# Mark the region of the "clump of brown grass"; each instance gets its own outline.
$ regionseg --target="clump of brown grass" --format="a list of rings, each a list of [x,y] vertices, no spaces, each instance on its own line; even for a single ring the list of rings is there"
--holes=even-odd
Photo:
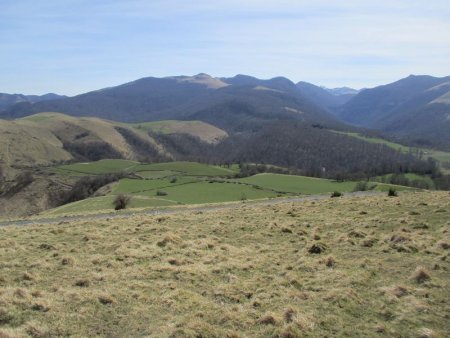
[[[357,230],[354,230],[350,231],[348,235],[351,237],[358,238],[364,238],[368,235],[367,234],[361,231]]]
[[[98,300],[101,304],[106,305],[114,304],[115,302],[115,301],[111,296],[106,294],[103,294],[98,296]]]
[[[160,247],[164,247],[168,245],[169,244],[178,244],[182,243],[182,239],[178,236],[173,234],[167,234],[163,239],[157,242],[157,245]]]
[[[289,324],[282,328],[281,332],[274,336],[281,338],[299,338],[304,336],[304,334],[303,333],[299,331],[298,327],[295,326],[297,325]]]
[[[14,316],[9,312],[6,310],[2,308],[0,308],[0,325],[6,325],[10,323],[10,322],[14,320]]]
[[[428,328],[420,328],[418,331],[418,337],[421,338],[433,338],[437,337],[433,330]]]
[[[276,324],[280,321],[276,318],[276,315],[270,312],[268,313],[267,313],[259,319],[259,323],[266,325],[278,325]]]
[[[36,279],[35,275],[32,274],[28,272],[24,272],[26,273],[23,273],[22,278],[23,280],[28,281],[35,281]]]
[[[365,247],[373,247],[373,245],[378,241],[374,238],[367,238],[369,239],[365,239],[362,243],[362,246]]]
[[[74,263],[74,259],[70,257],[63,257],[61,260],[61,264],[64,265],[73,265]]]
[[[431,277],[428,271],[423,267],[418,266],[412,275],[411,278],[412,279],[418,283],[423,283],[431,279]]]
[[[19,298],[26,298],[28,294],[28,293],[25,289],[19,288],[18,288],[14,291],[13,295]]]
[[[49,334],[48,330],[42,327],[42,326],[35,322],[29,322],[26,326],[25,331],[30,337],[35,338],[40,338],[47,337],[50,335]]]
[[[170,258],[169,257],[168,262],[170,265],[178,266],[182,265],[182,262],[179,260],[175,258]]]
[[[308,252],[311,254],[320,254],[326,251],[327,250],[327,246],[323,243],[318,242],[309,247]]]
[[[397,297],[399,298],[404,296],[408,294],[409,293],[407,288],[403,286],[399,285],[398,285],[392,289],[392,293]]]
[[[40,303],[34,303],[31,307],[32,310],[42,312],[47,312],[51,309],[50,308],[47,304],[39,302]]]
[[[289,323],[293,322],[294,319],[296,315],[296,311],[294,310],[295,309],[289,308],[285,310],[283,317],[286,322]]]
[[[449,250],[450,249],[450,245],[449,243],[444,241],[440,241],[439,243],[438,241],[438,245],[441,249],[445,250]]]
[[[89,287],[90,285],[90,281],[87,279],[81,279],[77,280],[74,284],[75,286],[82,287]]]
[[[325,265],[330,268],[334,267],[336,265],[336,261],[332,256],[328,256],[324,261]]]

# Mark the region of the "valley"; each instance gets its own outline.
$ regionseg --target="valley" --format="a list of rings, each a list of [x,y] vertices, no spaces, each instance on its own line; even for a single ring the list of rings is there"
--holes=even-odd
[[[444,336],[449,331],[446,318],[449,283],[448,277],[450,161],[447,115],[447,78],[414,76],[372,89],[325,88],[280,77],[264,80],[245,75],[219,79],[203,73],[192,76],[150,77],[72,97],[52,96],[41,98],[17,95],[0,95],[0,189],[0,337],[105,336],[189,337],[415,336],[428,338]]]

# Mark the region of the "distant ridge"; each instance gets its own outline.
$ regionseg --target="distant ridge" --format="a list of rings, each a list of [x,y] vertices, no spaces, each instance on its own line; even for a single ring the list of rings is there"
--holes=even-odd
[[[88,116],[123,122],[143,122],[167,120],[199,120],[213,125],[230,133],[253,132],[278,121],[293,121],[335,129],[354,129],[353,126],[377,130],[397,140],[412,145],[450,149],[450,76],[439,78],[426,75],[412,75],[392,83],[369,89],[357,90],[349,87],[327,88],[301,81],[296,84],[284,77],[275,77],[271,79],[262,79],[242,74],[231,77],[214,77],[204,73],[191,76],[147,77],[113,87],[105,88],[72,97],[64,97],[54,94],[37,97],[18,94],[0,94],[0,103],[4,104],[0,111],[0,118],[7,119],[18,118],[41,112],[53,111],[75,116]]]
[[[68,96],[59,95],[54,93],[49,93],[42,95],[32,95],[16,94],[12,94],[0,93],[0,111],[7,109],[18,103],[34,103],[42,101],[53,100],[65,98]]]
[[[121,122],[142,122],[164,120],[198,120],[206,122],[228,131],[244,131],[256,129],[271,121],[286,120],[293,120],[337,126],[339,122],[323,108],[319,107],[302,95],[295,84],[286,78],[280,77],[264,80],[244,75],[238,75],[232,78],[214,78],[207,74],[202,73],[192,76],[175,76],[162,78],[148,77],[117,86],[90,92],[72,97],[33,103],[27,102],[18,104],[0,114],[0,118],[17,118],[41,112],[53,111],[75,116],[92,116]]]

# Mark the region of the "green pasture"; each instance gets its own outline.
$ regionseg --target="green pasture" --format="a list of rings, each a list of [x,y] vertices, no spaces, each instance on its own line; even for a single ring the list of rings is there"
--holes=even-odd
[[[170,179],[158,179],[150,180],[132,179],[124,178],[126,179],[121,179],[118,183],[114,185],[112,192],[114,194],[118,194],[123,193],[125,194],[154,195],[154,190],[161,189],[167,187],[177,186],[191,183],[199,181],[197,179],[189,177],[177,177],[177,181],[172,183]]]
[[[209,165],[201,163],[180,161],[176,162],[159,163],[145,164],[140,164],[132,168],[134,172],[148,171],[172,171],[182,173],[186,175],[193,176],[231,176],[236,173],[236,168],[231,167],[231,168],[222,167]]]
[[[100,174],[115,173],[131,169],[139,164],[138,162],[126,160],[118,159],[109,159],[105,160],[101,160],[93,162],[79,163],[63,165],[56,168],[60,171],[88,174],[97,175],[95,174]]]
[[[153,171],[149,170],[147,171],[143,171],[135,172],[136,174],[145,179],[157,179],[169,177],[172,177],[180,175],[180,173],[169,170],[157,170]]]
[[[277,174],[267,173],[263,173],[252,176],[236,180],[236,181],[249,184],[255,185],[266,189],[270,189],[281,192],[285,192],[301,194],[317,194],[338,191],[344,192],[345,191],[352,191],[357,183],[355,182],[338,182],[324,179],[300,176]]]
[[[216,182],[212,183],[205,181],[182,185],[174,186],[162,189],[167,195],[163,197],[183,204],[215,203],[233,201],[258,199],[276,197],[276,193],[272,191],[259,189],[251,186],[231,183],[224,183]]]

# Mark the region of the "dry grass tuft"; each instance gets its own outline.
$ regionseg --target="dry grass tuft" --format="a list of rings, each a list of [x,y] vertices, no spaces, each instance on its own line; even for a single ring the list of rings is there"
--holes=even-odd
[[[423,283],[431,279],[431,277],[428,271],[423,267],[417,267],[412,276],[411,275],[411,279],[412,279],[418,283]]]
[[[335,266],[336,265],[336,261],[335,260],[332,256],[328,256],[325,260],[324,262],[327,267],[331,268]]]
[[[115,301],[110,295],[106,294],[103,294],[98,296],[98,300],[101,304],[106,305],[114,304],[115,302]]]
[[[293,322],[294,318],[296,315],[296,311],[294,309],[290,308],[288,308],[284,313],[284,320],[288,323],[289,323]]]
[[[160,247],[164,247],[168,245],[169,244],[180,244],[183,242],[181,238],[177,235],[171,234],[167,234],[163,239],[157,242],[157,245]]]
[[[277,325],[279,321],[276,317],[275,314],[271,313],[266,313],[265,315],[260,318],[258,322],[265,325]]]
[[[47,329],[43,328],[42,327],[42,326],[37,323],[33,322],[31,322],[27,324],[25,330],[28,335],[33,338],[42,338],[47,337],[49,336],[48,331]]]
[[[32,274],[28,272],[24,272],[26,273],[23,273],[22,278],[23,280],[28,281],[35,281],[36,279],[36,277]]]
[[[436,338],[437,336],[432,329],[426,328],[420,328],[418,331],[418,337],[421,338]]]
[[[67,265],[71,266],[74,265],[74,259],[70,257],[63,257],[61,260],[61,264],[63,265]]]
[[[89,287],[91,283],[90,282],[88,279],[79,279],[81,280],[77,280],[74,284],[75,286],[82,287]]]
[[[320,254],[324,253],[327,249],[327,246],[323,243],[319,243],[321,242],[317,243],[316,243],[309,247],[308,251],[311,254]]]

